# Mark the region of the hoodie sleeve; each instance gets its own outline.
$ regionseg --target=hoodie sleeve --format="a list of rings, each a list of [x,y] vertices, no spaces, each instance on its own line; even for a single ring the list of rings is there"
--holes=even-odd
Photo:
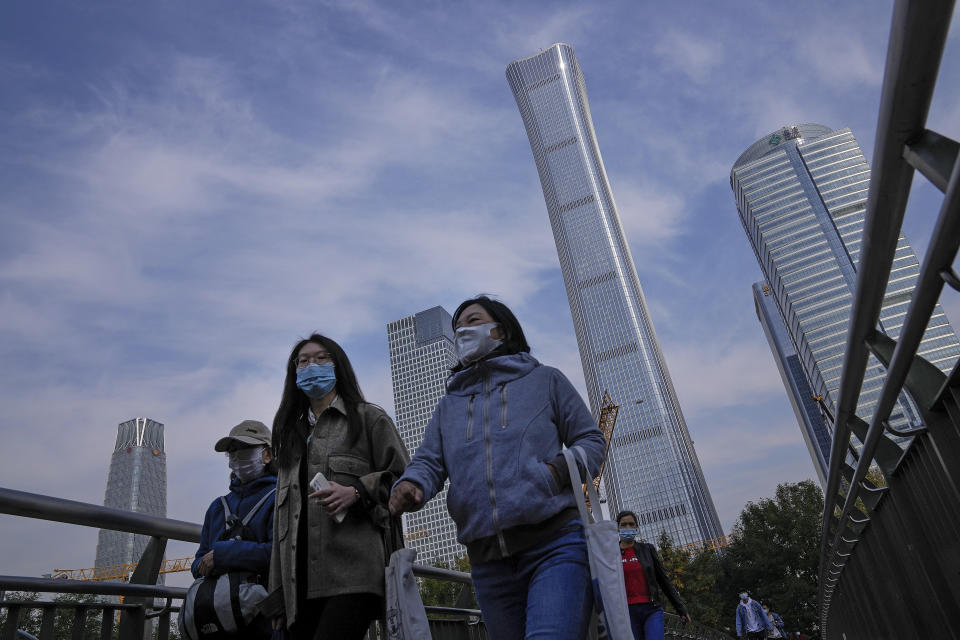
[[[440,427],[442,420],[441,415],[444,402],[441,398],[426,428],[423,440],[403,474],[394,486],[399,482],[408,481],[417,485],[424,491],[424,498],[418,509],[431,499],[441,490],[448,475],[445,465],[442,438]]]
[[[589,477],[594,477],[598,474],[606,452],[606,442],[592,415],[579,394],[563,373],[554,368],[551,383],[551,397],[558,420],[557,426],[561,441],[568,448],[579,446],[586,456]]]
[[[215,499],[210,505],[205,515],[201,533],[201,538],[200,545],[195,555],[195,558],[191,566],[191,571],[194,578],[201,578],[198,570],[201,559],[212,549],[214,538],[215,538],[213,530],[215,526],[213,522],[215,510],[219,507],[219,499]]]
[[[656,549],[653,545],[649,545],[649,550],[652,556],[654,564],[654,568],[657,582],[680,616],[686,615],[687,611],[683,602],[668,575]]]

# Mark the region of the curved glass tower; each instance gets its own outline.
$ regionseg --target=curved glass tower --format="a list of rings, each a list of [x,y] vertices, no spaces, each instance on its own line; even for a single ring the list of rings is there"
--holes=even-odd
[[[769,286],[770,294],[795,348],[812,392],[832,416],[835,412],[863,233],[871,169],[850,129],[835,130],[819,124],[797,124],[774,131],[751,145],[734,163],[729,178],[742,224]],[[879,330],[897,341],[919,272],[919,264],[905,236],[900,236],[880,316]],[[938,303],[917,352],[947,374],[960,353],[960,344]],[[883,366],[871,355],[856,414],[869,422],[886,376]],[[905,430],[920,423],[916,409],[908,395],[903,393],[889,420],[892,427]]]
[[[556,44],[536,55],[509,63],[506,74],[522,117],[537,167],[556,243],[593,414],[598,417],[604,390],[620,408],[610,447],[604,482],[612,514],[623,508],[637,511],[642,536],[653,541],[663,529],[678,545],[719,538],[723,533],[661,352],[608,182],[592,124],[583,74],[570,45]]]

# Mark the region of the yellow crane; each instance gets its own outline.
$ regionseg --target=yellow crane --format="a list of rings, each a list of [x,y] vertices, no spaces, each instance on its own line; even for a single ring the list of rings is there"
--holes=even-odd
[[[598,423],[598,425],[605,439],[606,443],[604,458],[599,473],[593,480],[594,487],[599,491],[602,475],[605,468],[606,459],[609,452],[610,444],[620,406],[614,404],[608,391],[605,390],[602,401],[600,417]],[[583,485],[584,494],[587,507],[592,510],[586,485]]]
[[[56,569],[51,573],[51,578],[95,581],[118,581],[127,582],[137,566],[137,563],[125,563],[119,565],[98,567],[82,569]],[[163,562],[159,571],[160,574],[189,571],[195,557],[168,559]]]
[[[605,391],[602,402],[600,417],[598,425],[605,438],[606,444],[604,459],[602,463],[600,471],[593,481],[595,488],[599,488],[609,449],[620,406],[614,404],[608,391]]]

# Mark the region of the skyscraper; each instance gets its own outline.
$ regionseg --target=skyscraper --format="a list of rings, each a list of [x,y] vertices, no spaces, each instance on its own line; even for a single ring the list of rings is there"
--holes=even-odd
[[[537,167],[553,232],[572,316],[592,411],[598,417],[605,390],[620,408],[609,451],[604,483],[612,514],[621,509],[632,509],[639,515],[641,534],[650,541],[664,529],[680,545],[719,538],[722,530],[679,405],[654,329],[608,182],[592,124],[583,74],[570,45],[556,44],[536,55],[509,63],[506,74],[524,123]]]
[[[164,425],[147,418],[136,418],[119,424],[115,448],[111,460],[104,501],[104,506],[162,517],[166,517],[166,466],[163,429]],[[110,530],[100,529],[95,562],[97,568],[138,562],[149,540],[148,536]]]
[[[437,306],[387,324],[394,402],[398,429],[409,452],[413,455],[422,442],[425,430],[435,408],[446,391],[446,382],[451,369],[457,362],[453,348],[452,318],[442,307]],[[466,549],[456,541],[456,527],[448,513],[446,503],[447,487],[418,511],[404,514],[404,534],[406,546],[417,549],[419,562],[451,563],[455,558],[466,556]]]
[[[830,451],[832,439],[826,419],[811,390],[798,355],[784,324],[770,288],[765,282],[757,282],[752,287],[757,315],[764,331],[808,449],[821,485],[825,487],[829,471]]]
[[[801,363],[812,393],[819,397],[830,415],[834,416],[861,245],[871,171],[852,132],[846,128],[835,131],[818,123],[783,127],[752,144],[734,163],[730,179],[740,218]],[[897,341],[919,270],[918,262],[905,237],[901,234],[881,313],[879,330]],[[960,353],[960,346],[948,321],[938,303],[917,353],[947,373]],[[873,413],[885,375],[882,365],[871,355],[856,414],[868,422]],[[920,421],[911,399],[903,393],[889,420],[893,428],[906,429]]]

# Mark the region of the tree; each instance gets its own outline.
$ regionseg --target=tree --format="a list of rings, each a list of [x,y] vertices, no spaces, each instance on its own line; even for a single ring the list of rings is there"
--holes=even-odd
[[[787,483],[778,485],[775,498],[746,503],[732,533],[733,541],[722,554],[723,576],[721,583],[722,603],[736,603],[738,592],[746,590],[756,599],[769,605],[783,617],[787,629],[799,629],[814,637],[818,630],[817,600],[819,553],[824,502],[820,487],[809,480],[795,484]],[[732,617],[734,604],[730,604],[728,616]]]
[[[433,578],[424,578],[419,580],[421,597],[425,606],[454,607],[458,597],[464,585],[458,582]],[[470,563],[468,557],[457,557],[452,563],[433,563],[435,567],[470,573]],[[478,608],[476,601],[475,594],[471,593],[471,599],[468,605],[469,608]]]
[[[72,632],[74,620],[74,610],[72,605],[79,604],[95,604],[101,602],[96,595],[88,594],[72,594],[65,593],[55,596],[52,601],[58,605],[54,620],[53,637],[58,640],[69,640],[72,636]],[[37,637],[40,635],[43,614],[41,608],[25,609],[21,610],[18,628]],[[85,611],[83,640],[99,640],[103,610],[98,607],[90,607]],[[16,601],[34,603],[42,601],[37,592],[30,593],[12,592],[5,597],[9,601]],[[6,611],[0,618],[0,628],[6,621]],[[113,632],[116,637],[116,625]]]
[[[696,552],[683,548],[675,547],[669,535],[662,531],[657,541],[658,551],[667,573],[678,592],[693,620],[713,628],[721,628],[723,619],[721,597],[717,585],[721,570],[720,563],[716,552],[708,550]],[[676,613],[665,595],[662,599],[666,610]]]

